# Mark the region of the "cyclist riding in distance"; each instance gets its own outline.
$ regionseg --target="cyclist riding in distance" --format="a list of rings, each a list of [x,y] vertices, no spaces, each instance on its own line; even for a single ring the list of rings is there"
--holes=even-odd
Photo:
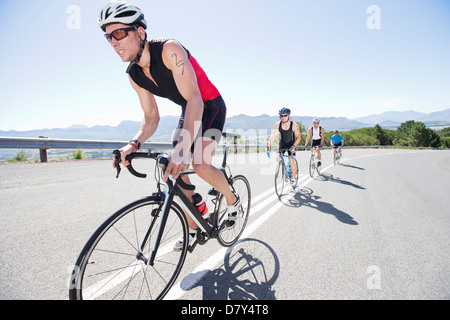
[[[279,161],[281,152],[287,152],[289,156],[289,161],[291,166],[291,170],[293,174],[292,180],[296,179],[295,175],[296,175],[297,170],[295,161],[292,159],[291,155],[295,157],[296,153],[295,148],[300,142],[301,138],[301,134],[300,129],[297,123],[290,120],[291,109],[286,108],[282,108],[279,112],[280,121],[276,123],[267,147],[267,152],[269,152],[272,145],[278,133],[280,134],[279,150],[277,154],[277,162]]]
[[[310,138],[312,138],[312,142],[311,147],[317,147],[318,164],[320,167],[321,163],[321,154],[320,149],[323,145],[325,137],[325,133],[323,128],[320,125],[319,127],[320,121],[318,118],[314,118],[313,121],[313,127],[311,127],[308,131],[307,137],[306,139],[305,148],[307,148]],[[311,148],[311,154],[313,151]]]
[[[122,1],[111,1],[102,8],[98,23],[111,45],[122,61],[130,63],[127,71],[131,85],[138,95],[144,115],[140,129],[129,144],[120,149],[122,164],[128,167],[129,163],[124,157],[139,150],[141,145],[153,136],[158,126],[160,119],[158,107],[154,95],[166,98],[181,106],[182,111],[178,127],[174,135],[173,148],[163,180],[167,181],[170,176],[175,179],[192,164],[197,175],[223,194],[227,201],[229,217],[225,227],[232,228],[237,220],[237,212],[240,205],[239,197],[232,192],[222,172],[212,166],[212,157],[221,138],[226,116],[226,106],[224,100],[191,53],[176,40],[157,40],[147,41],[147,24],[143,12],[137,7]],[[187,216],[192,241],[198,227],[188,214]],[[185,175],[182,179],[190,185],[189,178]],[[193,191],[185,191],[191,199]]]
[[[338,130],[334,130],[334,134],[335,135],[331,136],[331,140],[330,143],[333,148],[333,157],[334,157],[336,152],[336,148],[338,148],[339,152],[341,152],[341,149],[344,144],[344,140],[342,136],[343,135],[340,135]]]

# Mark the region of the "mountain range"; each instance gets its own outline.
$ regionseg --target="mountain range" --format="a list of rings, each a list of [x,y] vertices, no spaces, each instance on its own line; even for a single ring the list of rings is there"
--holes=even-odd
[[[424,113],[413,111],[403,111],[405,112],[394,111],[352,119],[344,117],[324,117],[320,118],[322,127],[327,131],[337,129],[344,131],[365,127],[371,127],[377,124],[385,128],[394,129],[402,123],[409,120],[424,122],[428,126],[436,128],[450,126],[450,109],[431,113]],[[140,122],[127,120],[122,122],[117,126],[104,126],[100,125],[89,127],[82,125],[74,125],[67,128],[43,129],[38,130],[20,131],[13,130],[5,131],[0,130],[0,136],[7,137],[36,137],[43,136],[55,139],[76,139],[99,140],[114,140],[127,141],[133,137],[140,128]],[[255,132],[255,134],[267,132],[269,135],[275,124],[279,119],[279,117],[266,115],[252,116],[241,114],[227,118],[225,126],[225,131],[243,132]],[[170,141],[174,130],[178,124],[179,118],[175,116],[163,116],[157,130],[151,141]],[[296,122],[302,122],[303,126],[308,127],[312,125],[313,116],[298,116],[292,115],[290,119]]]
[[[407,111],[401,112],[395,111],[385,112],[381,114],[362,117],[354,119],[356,121],[372,125],[380,124],[380,126],[396,126],[406,121],[410,120],[419,121],[425,123],[430,126],[436,125],[441,126],[449,125],[450,121],[450,109],[446,109],[446,110],[429,113],[424,113],[413,111]]]

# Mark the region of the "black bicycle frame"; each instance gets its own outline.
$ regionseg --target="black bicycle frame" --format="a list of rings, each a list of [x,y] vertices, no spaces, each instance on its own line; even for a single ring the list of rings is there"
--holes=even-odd
[[[164,200],[160,215],[161,221],[159,225],[157,233],[152,246],[150,257],[147,261],[141,252],[150,235],[150,231],[157,215],[155,214],[154,218],[149,226],[147,234],[144,238],[137,256],[140,259],[144,261],[149,265],[153,266],[154,262],[168,217],[174,197],[178,196],[186,207],[190,216],[197,224],[202,231],[205,232],[207,237],[215,239],[224,226],[218,226],[218,216],[214,219],[212,226],[206,222],[202,215],[182,190],[195,190],[195,186],[186,184],[181,178],[186,175],[194,174],[195,170],[189,170],[182,173],[176,180],[169,178],[164,190],[161,194]],[[136,171],[131,164],[132,159],[137,158],[148,158],[157,159],[159,155],[147,153],[133,153],[126,157],[130,164],[127,168],[134,176],[146,179],[147,175]],[[231,185],[232,177],[228,177],[226,173],[228,147],[225,147],[221,171],[224,175],[233,190],[233,186]],[[120,165],[120,151],[115,149],[114,154],[117,173],[116,179],[118,178],[121,170]],[[241,135],[222,133],[223,138],[232,137],[239,138]],[[159,163],[166,167],[168,163],[168,158],[161,158]],[[213,215],[217,214],[217,203]]]
[[[189,170],[180,174],[180,176],[177,180],[171,179],[168,180],[163,192],[164,196],[164,203],[161,212],[161,220],[151,251],[150,257],[148,261],[148,265],[153,265],[167,220],[171,208],[170,204],[172,204],[175,196],[179,198],[185,206],[187,210],[187,212],[203,232],[205,232],[207,237],[212,238],[216,238],[223,226],[218,226],[219,217],[214,217],[213,221],[211,226],[204,218],[202,214],[201,214],[192,202],[186,195],[180,185],[181,177],[188,175],[195,174],[195,170]],[[228,177],[225,169],[226,164],[227,153],[225,149],[223,167],[219,169],[224,175],[229,183],[233,177]],[[218,203],[212,215],[218,215],[217,209]],[[186,185],[189,187],[194,187],[192,186]],[[232,188],[234,187],[230,184]]]

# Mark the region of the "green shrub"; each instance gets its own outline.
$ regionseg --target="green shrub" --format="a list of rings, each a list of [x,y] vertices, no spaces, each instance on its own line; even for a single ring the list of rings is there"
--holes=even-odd
[[[74,158],[74,159],[79,160],[83,159],[84,157],[84,156],[81,150],[79,149],[74,152],[72,154]]]
[[[28,157],[28,156],[24,150],[21,150],[16,154],[14,158],[8,159],[7,158],[7,162],[11,162],[15,163],[16,162],[23,162],[27,161]]]

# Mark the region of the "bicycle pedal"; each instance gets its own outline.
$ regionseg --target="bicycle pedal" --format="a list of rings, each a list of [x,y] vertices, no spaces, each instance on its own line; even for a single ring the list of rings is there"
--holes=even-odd
[[[215,189],[213,188],[208,191],[208,195],[212,196],[216,196],[220,193]]]

